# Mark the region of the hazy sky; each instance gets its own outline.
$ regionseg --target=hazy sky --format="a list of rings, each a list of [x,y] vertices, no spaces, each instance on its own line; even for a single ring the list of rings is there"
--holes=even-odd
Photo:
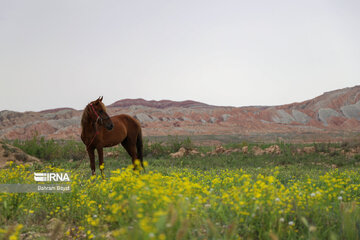
[[[247,106],[252,105],[278,105],[307,100],[327,91],[360,85],[360,1],[332,0],[273,1],[181,0],[148,1],[64,0],[0,0],[0,110],[37,111],[51,108],[68,107],[83,109],[88,102],[103,94],[105,105],[124,98],[144,98],[148,100],[195,100],[215,105]]]

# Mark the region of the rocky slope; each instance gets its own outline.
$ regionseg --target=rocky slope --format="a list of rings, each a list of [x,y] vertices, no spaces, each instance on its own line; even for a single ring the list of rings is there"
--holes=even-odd
[[[38,158],[28,155],[18,148],[4,143],[0,141],[0,169],[4,167],[12,161],[16,164],[27,164],[31,165],[36,162],[39,163],[41,162]]]
[[[167,100],[159,101],[148,101],[141,99],[127,99],[118,101],[108,106],[108,111],[110,115],[126,113],[135,117],[141,122],[145,136],[180,135],[239,135],[288,133],[297,134],[309,133],[318,134],[338,132],[360,132],[360,85],[351,88],[347,88],[328,92],[316,98],[299,103],[295,103],[279,106],[227,107],[212,106],[202,103],[191,101],[176,102]],[[36,134],[47,138],[62,139],[79,139],[81,111],[68,108],[47,110],[40,112],[27,112],[23,113],[8,111],[0,111],[0,138],[15,139],[30,139]]]

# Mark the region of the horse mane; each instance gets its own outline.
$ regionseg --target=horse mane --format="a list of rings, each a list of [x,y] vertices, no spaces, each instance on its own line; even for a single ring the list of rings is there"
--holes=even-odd
[[[89,103],[85,108],[82,115],[81,122],[82,129],[84,129],[84,127],[88,122],[89,116],[89,112],[88,107],[89,109]]]

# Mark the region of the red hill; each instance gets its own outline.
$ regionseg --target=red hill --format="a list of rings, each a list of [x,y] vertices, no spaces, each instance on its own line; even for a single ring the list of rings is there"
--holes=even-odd
[[[353,136],[360,131],[360,86],[331,91],[313,99],[298,103],[294,103],[280,106],[242,107],[225,107],[213,106],[189,100],[179,102],[167,100],[155,101],[149,101],[142,99],[123,99],[107,106],[110,115],[126,113],[135,117],[142,123],[144,136],[191,135],[224,135],[239,136],[243,138],[259,135],[258,140],[267,139],[270,135],[274,140],[278,136],[288,136],[288,139],[297,138],[301,139],[330,141],[342,139],[348,136]],[[47,138],[64,139],[79,139],[81,111],[68,108],[60,109],[52,109],[40,112],[27,112],[23,113],[8,111],[0,111],[0,138],[15,139],[30,139],[36,134]],[[327,136],[327,138],[319,138],[315,136]]]

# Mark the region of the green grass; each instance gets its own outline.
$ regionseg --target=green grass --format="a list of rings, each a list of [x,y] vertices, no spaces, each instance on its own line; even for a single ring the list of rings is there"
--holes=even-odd
[[[340,148],[347,152],[358,146],[344,143],[291,144],[280,142],[274,143],[280,146],[282,153],[255,156],[250,152],[255,145],[263,149],[273,144],[268,143],[232,142],[223,145],[227,149],[248,146],[250,151],[246,154],[239,152],[229,154],[209,155],[202,157],[198,155],[173,159],[169,157],[169,153],[176,152],[181,146],[190,149],[195,148],[200,152],[205,154],[214,150],[215,146],[197,146],[188,138],[173,137],[159,142],[145,140],[144,148],[147,174],[133,175],[123,170],[132,162],[122,146],[106,149],[105,152],[114,152],[119,156],[105,158],[105,170],[106,182],[99,179],[92,179],[89,163],[83,144],[75,141],[49,141],[39,138],[35,138],[29,141],[15,141],[14,144],[28,153],[40,158],[44,161],[26,168],[27,176],[11,175],[21,170],[12,170],[0,176],[9,176],[19,181],[32,181],[31,173],[37,171],[49,171],[50,166],[69,171],[78,178],[71,194],[24,194],[0,195],[0,238],[6,234],[17,236],[15,226],[22,224],[21,234],[31,233],[38,235],[38,239],[45,239],[56,231],[48,227],[52,219],[59,219],[61,227],[73,235],[61,235],[63,239],[71,239],[75,236],[80,239],[91,238],[92,234],[100,239],[107,239],[107,233],[110,239],[153,239],[151,233],[156,240],[165,237],[169,239],[235,239],[241,238],[250,239],[360,239],[360,228],[359,191],[345,188],[350,184],[360,187],[360,155],[348,157],[339,152],[333,153],[330,148]],[[319,189],[325,192],[334,185],[334,190],[327,193],[328,199],[311,202],[311,197],[298,200],[297,191],[308,196],[315,193]],[[248,176],[249,189],[262,189],[263,198],[258,204],[254,199],[256,191],[248,196],[243,191],[247,189],[243,181],[238,182],[235,177]],[[291,206],[286,214],[273,210],[279,207],[272,199],[274,193],[282,194],[287,203],[283,206]],[[168,181],[178,184],[171,190],[176,193],[179,189],[189,187],[189,194],[182,193],[175,196],[167,193],[169,189]],[[296,150],[305,146],[315,146],[315,152],[310,154],[296,154]],[[238,214],[233,208],[238,206],[239,201],[245,201],[245,205],[240,205],[240,212],[248,212],[250,216]],[[126,212],[118,212],[113,209],[118,206],[126,206]],[[170,204],[161,198],[166,195],[171,198]],[[85,204],[76,205],[83,196],[86,200]],[[120,195],[120,199],[110,196],[113,191]],[[344,200],[339,205],[338,196],[344,194]],[[96,224],[94,216],[99,217],[101,228]],[[230,194],[234,199],[226,200],[225,194]],[[136,189],[136,184],[146,184],[140,189]],[[35,212],[24,214],[24,208]],[[163,190],[162,194],[146,194]],[[131,202],[135,198],[140,198],[139,202]],[[91,201],[95,201],[94,205],[86,206]],[[271,178],[275,178],[275,184],[270,183]],[[168,222],[172,223],[172,227],[166,227]],[[286,194],[286,189],[295,189]],[[213,192],[204,195],[204,190]],[[294,221],[294,227],[287,223]],[[327,177],[335,183],[327,182]],[[7,182],[3,177],[0,183]],[[96,167],[99,176],[98,161]],[[146,212],[138,211],[145,208]],[[346,180],[351,182],[341,183]],[[280,191],[282,185],[284,189]]]
[[[177,159],[170,158],[169,154],[177,151],[182,147],[189,149],[196,149],[200,152],[205,154],[214,150],[216,146],[203,146],[195,145],[189,137],[169,136],[157,141],[152,138],[144,138],[144,152],[145,160],[149,162],[149,170],[155,170],[166,173],[173,168],[181,169],[182,168],[199,170],[204,171],[214,169],[243,169],[252,172],[265,173],[275,167],[279,167],[284,171],[284,175],[288,175],[296,178],[304,176],[308,174],[315,175],[328,171],[335,166],[341,169],[346,169],[359,168],[360,164],[360,155],[356,155],[348,158],[338,152],[330,153],[330,148],[337,148],[342,149],[347,152],[359,146],[359,142],[327,143],[299,144],[290,144],[281,142],[273,143],[251,143],[244,141],[227,143],[222,146],[226,149],[240,149],[244,146],[249,146],[249,154],[238,153],[211,155],[206,155],[204,158],[198,155],[192,156],[187,156]],[[43,163],[58,167],[68,169],[75,169],[86,172],[89,167],[89,161],[83,143],[74,141],[59,141],[51,140],[47,141],[43,138],[34,137],[32,140],[24,141],[15,141],[11,143],[31,155],[38,157],[45,162],[35,165],[36,170],[43,168]],[[122,146],[118,146],[104,149],[105,155],[108,151],[119,155],[115,158],[105,158],[106,171],[110,172],[115,169],[121,168],[125,168],[131,163],[131,159]],[[251,149],[256,146],[264,149],[276,143],[281,149],[281,154],[267,154],[259,156],[255,156],[251,153]],[[297,154],[296,149],[307,147],[311,146],[315,147],[315,152],[308,154]],[[98,161],[96,167],[99,173]]]

